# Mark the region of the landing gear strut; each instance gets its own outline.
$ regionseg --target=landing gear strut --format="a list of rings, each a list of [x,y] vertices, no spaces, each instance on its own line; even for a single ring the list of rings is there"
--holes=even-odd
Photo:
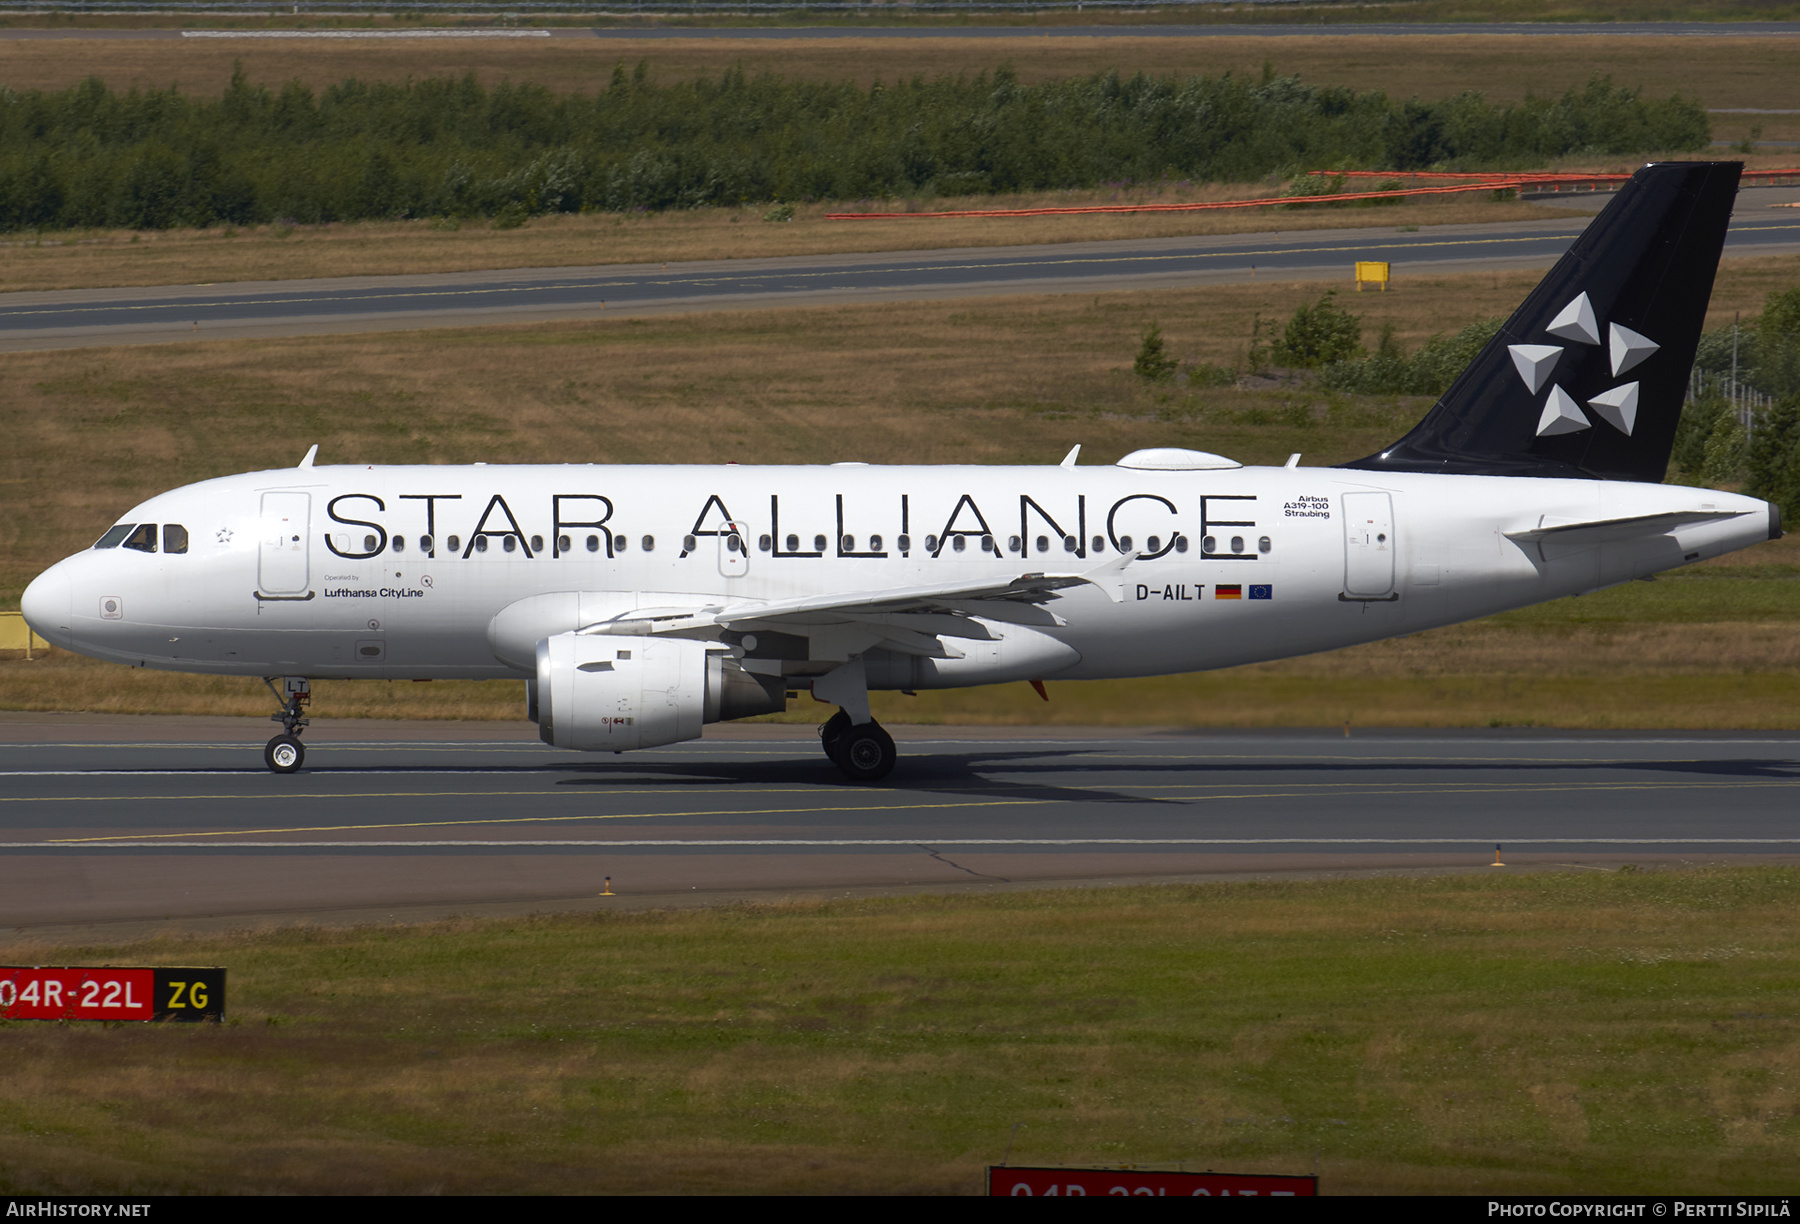
[[[265,747],[265,764],[270,771],[284,774],[296,772],[304,763],[305,749],[299,738],[308,723],[303,710],[310,702],[310,683],[304,677],[283,677],[281,689],[277,689],[274,678],[265,678],[264,682],[282,705],[281,711],[271,716],[271,720],[282,723],[285,731],[271,739]]]
[[[887,776],[896,764],[896,747],[890,735],[876,722],[872,721],[859,725],[852,725],[850,715],[841,709],[819,727],[822,746],[827,756],[851,782],[876,782]]]

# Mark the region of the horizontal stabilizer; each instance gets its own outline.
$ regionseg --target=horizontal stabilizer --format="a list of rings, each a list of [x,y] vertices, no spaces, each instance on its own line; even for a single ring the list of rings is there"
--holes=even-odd
[[[1577,523],[1558,524],[1504,533],[1507,538],[1520,544],[1541,543],[1575,546],[1592,546],[1664,534],[1686,525],[1739,517],[1735,512],[1709,511],[1683,511]]]

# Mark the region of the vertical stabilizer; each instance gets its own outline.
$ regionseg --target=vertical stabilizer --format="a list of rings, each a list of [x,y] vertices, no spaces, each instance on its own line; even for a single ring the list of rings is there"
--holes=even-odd
[[[1523,476],[1573,477],[1660,482],[1665,473],[1742,168],[1741,163],[1658,163],[1639,169],[1413,431],[1381,453],[1342,466],[1359,469]]]

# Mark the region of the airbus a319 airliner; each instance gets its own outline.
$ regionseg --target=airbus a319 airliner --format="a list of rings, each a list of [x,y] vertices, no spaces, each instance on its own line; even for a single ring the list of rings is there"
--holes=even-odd
[[[54,645],[133,666],[264,677],[282,704],[265,762],[278,773],[300,769],[311,680],[323,678],[523,678],[542,739],[561,748],[619,752],[695,739],[709,722],[774,712],[806,693],[840,708],[821,728],[824,751],[851,780],[878,781],[895,766],[894,741],[870,715],[869,691],[1181,673],[1302,654],[1403,634],[1630,581],[1781,535],[1777,508],[1741,495],[1662,484],[1737,185],[1738,163],[1668,163],[1639,170],[1416,428],[1383,452],[1343,466],[1258,468],[1188,449],[1139,450],[1110,466],[1036,466],[314,466],[212,479],[152,498],[32,583],[22,599],[26,620]]]

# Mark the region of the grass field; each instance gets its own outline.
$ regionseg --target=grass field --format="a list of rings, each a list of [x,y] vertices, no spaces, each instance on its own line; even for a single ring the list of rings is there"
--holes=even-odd
[[[1194,290],[703,315],[558,325],[0,355],[0,426],[13,443],[0,459],[8,516],[0,524],[0,598],[12,604],[37,571],[89,542],[130,505],[168,487],[218,474],[291,465],[316,440],[324,462],[661,461],[1052,463],[1078,441],[1092,463],[1149,445],[1189,445],[1267,464],[1300,450],[1311,465],[1367,455],[1402,433],[1428,407],[1424,400],[1326,396],[1303,386],[1151,389],[1128,373],[1141,331],[1155,320],[1185,361],[1241,364],[1252,317],[1283,318],[1326,286],[1270,283]],[[1053,686],[1048,706],[1023,686],[880,699],[884,721],[1283,725],[1799,726],[1800,542],[1789,538],[1666,579],[1399,641],[1198,677]],[[262,714],[269,699],[255,682],[138,672],[59,655],[0,661],[0,708]],[[1347,299],[1372,334],[1387,321],[1410,347],[1434,331],[1510,310],[1537,278],[1532,272],[1422,280]],[[518,684],[321,684],[317,710],[327,716],[516,718],[523,705]],[[1757,310],[1767,292],[1800,282],[1800,259],[1727,262],[1712,300],[1714,323]],[[797,705],[790,720],[817,720],[812,705]],[[857,408],[856,430],[843,429],[845,406]]]
[[[987,38],[772,40],[691,39],[409,40],[402,42],[317,41],[0,41],[0,83],[15,90],[63,88],[95,75],[116,89],[178,86],[194,94],[222,93],[238,62],[252,81],[277,86],[296,79],[317,91],[350,75],[371,81],[474,73],[482,82],[529,81],[559,91],[593,92],[604,88],[615,65],[647,62],[651,80],[666,83],[743,68],[747,74],[774,73],[790,79],[885,81],[977,74],[1009,63],[1026,83],[1106,71],[1160,75],[1259,75],[1265,65],[1312,83],[1382,90],[1393,96],[1446,97],[1473,89],[1501,102],[1581,88],[1597,74],[1658,97],[1676,91],[1711,108],[1800,108],[1791,40],[1776,38],[1511,37],[1471,36],[1319,36],[1172,38]],[[1800,116],[1771,115],[1721,122],[1719,137],[1739,140],[1754,120],[1771,141],[1800,128]]]
[[[1077,890],[490,921],[52,947],[14,937],[0,952],[10,963],[228,965],[228,1022],[221,1028],[4,1023],[9,1108],[0,1115],[0,1189],[13,1193],[482,1193],[487,1192],[972,1193],[1009,1144],[1015,1164],[1122,1164],[1320,1174],[1324,1193],[1786,1193],[1800,1152],[1800,1033],[1791,1003],[1800,980],[1793,869],[1637,870]]]

